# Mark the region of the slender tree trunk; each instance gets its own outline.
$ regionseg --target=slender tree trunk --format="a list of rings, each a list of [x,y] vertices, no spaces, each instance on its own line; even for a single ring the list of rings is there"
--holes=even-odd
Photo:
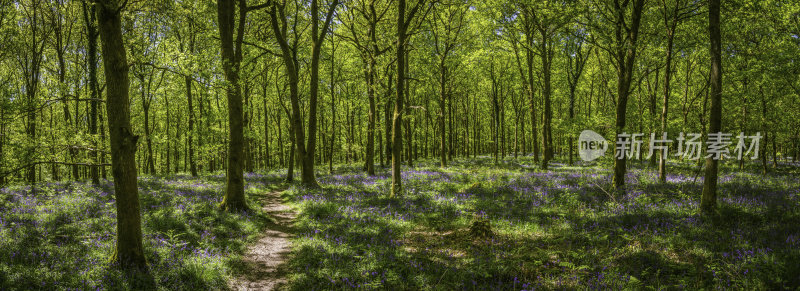
[[[570,96],[569,103],[569,117],[571,121],[574,121],[575,115],[575,92],[577,84],[577,78],[574,85],[570,87],[569,92]],[[574,161],[575,150],[574,139],[571,133],[568,138],[569,156],[569,165],[573,165]]]
[[[367,71],[367,86],[369,106],[368,119],[367,139],[365,165],[366,169],[368,175],[373,176],[375,175],[374,166],[374,143],[375,137],[374,137],[376,118],[375,86],[375,70],[376,62],[374,57],[370,56]]]
[[[314,163],[316,144],[317,122],[317,103],[319,80],[319,60],[322,45],[334,11],[338,3],[338,0],[334,0],[330,7],[320,35],[318,20],[316,19],[312,20],[312,38],[311,61],[310,91],[308,121],[308,143],[304,150],[300,150],[303,165],[302,169],[302,181],[305,186],[310,187],[319,187],[315,178]],[[318,10],[318,0],[312,0],[311,5],[311,15],[319,15]],[[299,131],[301,139],[303,133]]]
[[[391,122],[392,114],[389,113],[393,110],[392,109],[393,102],[390,98],[392,94],[392,82],[393,74],[389,73],[387,83],[386,100],[384,110],[384,131],[386,143],[385,148],[386,163],[391,165],[392,147],[392,120]]]
[[[267,89],[269,78],[267,73],[265,73],[264,81],[262,105],[264,110],[263,118],[264,126],[264,144],[265,142],[264,157],[265,161],[264,166],[265,169],[268,169],[272,167],[271,161],[270,142],[269,119],[269,111],[267,105]]]
[[[145,169],[148,174],[154,174],[154,165],[152,147],[150,128],[149,107],[150,103],[149,98],[145,96],[149,93],[150,85],[145,86],[144,81],[145,76],[143,74],[138,76],[141,84],[141,97],[144,116],[145,137],[147,150],[147,157],[145,161]]]
[[[664,84],[664,88],[663,107],[661,117],[661,132],[667,132],[668,128],[668,114],[670,91],[672,68],[673,45],[674,41],[674,36],[678,20],[678,12],[676,8],[673,12],[673,17],[669,28],[667,31],[667,45],[666,66]],[[659,179],[662,183],[666,183],[666,159],[663,153],[659,159]]]
[[[630,28],[624,28],[622,22],[625,18],[625,8],[618,8],[616,12],[618,21],[616,25],[616,33],[618,68],[618,80],[617,89],[618,99],[616,103],[616,133],[619,135],[625,131],[625,122],[628,97],[630,93],[630,89],[636,53],[636,45],[644,0],[638,0],[634,3],[632,19],[632,23]],[[612,181],[617,190],[622,190],[625,183],[625,175],[627,171],[626,163],[628,158],[623,153],[621,158],[615,159],[614,166],[614,175]]]
[[[722,104],[722,72],[721,49],[720,22],[720,0],[708,0],[709,18],[710,54],[711,61],[710,78],[710,86],[711,104],[709,126],[709,133],[714,133],[721,132]],[[717,198],[716,192],[718,175],[718,161],[710,157],[706,158],[705,175],[700,208],[702,212],[709,213],[716,210]]]
[[[762,108],[761,125],[761,129],[764,134],[763,138],[764,142],[763,146],[761,146],[761,154],[760,154],[762,165],[762,174],[766,175],[769,171],[767,163],[767,150],[769,139],[769,134],[767,122],[767,111],[766,98],[763,92],[763,88],[759,86],[759,90],[761,98]]]
[[[107,152],[105,151],[106,147],[106,135],[105,122],[103,116],[104,116],[101,109],[99,113],[100,135],[100,139],[101,145],[100,149],[104,150],[100,155],[100,164],[106,164],[106,158]],[[102,179],[107,179],[107,175],[106,166],[101,166],[103,167],[99,167],[101,174]],[[102,99],[102,97],[98,95],[98,98]]]
[[[173,154],[175,158],[174,171],[177,174],[180,170],[180,158],[181,156],[179,152],[179,145],[181,142],[180,136],[181,130],[181,123],[180,116],[176,122],[176,124],[175,141],[173,147]],[[214,169],[212,165],[211,170],[214,171]],[[212,164],[213,165],[213,161]]]
[[[243,99],[243,122],[242,126],[243,130],[246,129],[249,131],[251,130],[251,124],[250,119],[252,115],[252,109],[250,95],[251,95],[249,82],[245,82],[244,85],[242,97]],[[246,136],[243,139],[243,156],[244,172],[252,172],[254,168],[253,167],[252,151],[251,138]]]
[[[444,58],[441,59],[440,66],[440,86],[439,91],[440,95],[439,104],[439,114],[438,119],[440,142],[440,167],[447,167],[447,155],[445,123],[446,112],[445,110],[447,97],[446,96],[446,68],[444,62]]]
[[[500,125],[500,109],[498,99],[498,88],[499,86],[495,76],[494,67],[494,63],[492,63],[490,72],[491,74],[492,88],[491,86],[492,102],[492,132],[491,130],[493,145],[492,149],[494,156],[494,163],[496,166],[499,162],[499,131],[501,130]]]
[[[331,140],[329,150],[329,156],[330,154],[329,163],[329,173],[333,173],[334,150],[335,146],[336,136],[336,121],[337,115],[335,102],[336,102],[333,83],[332,82],[331,101]]]
[[[282,130],[281,119],[280,114],[276,113],[275,116],[278,132],[278,142],[279,154],[280,154],[279,158],[279,162],[281,167],[285,167],[286,165],[284,157],[285,157],[284,148],[284,146],[282,134]]]
[[[87,32],[87,60],[90,95],[91,100],[90,127],[90,133],[93,138],[97,134],[98,98],[98,93],[99,87],[97,77],[97,41],[98,35],[97,28],[94,23],[96,19],[96,9],[94,5],[90,6],[83,2],[84,19]],[[91,167],[91,180],[94,185],[99,185],[99,167]],[[91,159],[97,165],[99,161],[97,151],[90,151]],[[92,145],[97,149],[97,144],[95,143]],[[74,156],[75,151],[71,150]]]
[[[407,27],[405,18],[406,0],[398,0],[397,28],[396,59],[397,72],[396,91],[396,96],[392,124],[392,184],[390,197],[394,198],[402,195],[403,191],[400,164],[401,164],[402,142],[402,118],[404,106],[405,67],[405,63],[406,51],[405,53],[406,31]]]
[[[190,170],[192,177],[197,177],[197,166],[194,157],[194,144],[193,140],[194,134],[194,112],[192,90],[192,80],[189,76],[185,76],[184,79],[187,100],[188,110],[188,131],[187,135],[188,141],[188,158],[190,166]],[[192,50],[190,44],[190,53]]]
[[[453,113],[453,104],[452,106],[453,101],[452,90],[448,90],[447,96],[448,118],[448,134],[447,134],[449,146],[448,150],[446,151],[447,155],[447,160],[452,162],[454,153],[455,152],[454,141],[457,137],[454,133],[453,126],[453,122],[454,118]]]
[[[294,168],[295,158],[297,154],[296,151],[296,144],[295,129],[293,126],[289,126],[289,132],[291,143],[288,160],[286,181],[291,183],[294,179]]]
[[[773,169],[777,169],[778,165],[777,160],[777,152],[778,154],[776,142],[777,136],[777,132],[773,132],[772,137],[772,142],[773,156],[772,154],[773,162]]]
[[[552,135],[552,117],[551,94],[551,77],[552,73],[551,68],[552,57],[553,55],[551,46],[550,46],[548,37],[544,31],[542,31],[542,38],[540,51],[542,64],[543,76],[543,90],[542,95],[544,103],[544,113],[543,136],[544,156],[541,164],[541,168],[547,170],[549,161],[554,157]]]
[[[30,18],[25,19],[30,27],[31,42],[29,54],[24,54],[23,71],[25,85],[26,109],[25,132],[31,147],[27,149],[24,160],[29,163],[33,163],[32,157],[37,143],[37,101],[36,94],[40,85],[41,69],[43,58],[43,53],[46,36],[42,34],[40,27],[44,21],[44,16],[41,15],[38,2],[33,1]],[[39,168],[36,163],[25,170],[25,180],[32,188],[35,193],[36,172]]]

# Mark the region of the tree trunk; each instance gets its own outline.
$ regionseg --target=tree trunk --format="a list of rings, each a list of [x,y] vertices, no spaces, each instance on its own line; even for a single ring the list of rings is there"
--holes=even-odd
[[[145,169],[148,174],[154,174],[154,165],[152,147],[150,128],[149,108],[150,102],[150,98],[145,96],[149,94],[150,85],[145,86],[144,81],[145,76],[142,73],[139,77],[141,88],[141,98],[144,116],[145,137],[147,150],[147,157],[145,161]]]
[[[106,132],[104,124],[105,124],[102,111],[100,111],[99,114],[100,134],[101,149],[106,149]],[[102,179],[107,179],[107,174],[106,167],[99,167]],[[100,164],[106,164],[106,153],[104,150],[100,155]],[[98,98],[103,99],[99,95]],[[100,92],[97,94],[100,95]]]
[[[376,118],[375,86],[375,70],[376,62],[374,57],[370,56],[367,71],[367,89],[369,105],[368,120],[367,139],[365,161],[366,173],[371,176],[375,176],[374,165],[374,143],[375,137],[374,137]],[[374,32],[370,33],[374,35]]]
[[[217,7],[223,71],[228,83],[227,90],[229,132],[228,145],[226,181],[226,194],[220,206],[227,211],[235,211],[247,209],[244,192],[243,158],[243,145],[244,141],[243,126],[243,106],[239,80],[239,62],[241,58],[241,43],[243,35],[243,27],[245,22],[246,6],[244,0],[239,0],[239,26],[237,38],[236,51],[234,51],[234,42],[233,35],[235,19],[234,14],[234,0],[220,0]]]
[[[549,161],[553,158],[552,124],[551,88],[551,77],[552,73],[551,69],[552,57],[553,56],[552,49],[549,43],[549,39],[544,30],[542,32],[542,38],[540,51],[541,57],[544,83],[542,95],[544,103],[544,115],[543,134],[544,156],[541,164],[541,168],[547,170]]]
[[[667,132],[668,128],[668,108],[669,103],[672,66],[673,47],[675,30],[678,22],[678,12],[676,8],[673,12],[673,16],[672,21],[667,31],[667,46],[666,65],[664,85],[663,107],[661,117],[661,132]],[[659,159],[659,179],[662,183],[666,183],[666,159],[663,153]]]
[[[627,105],[636,54],[636,44],[644,0],[638,0],[634,3],[632,19],[632,25],[629,29],[624,27],[622,22],[625,18],[625,7],[617,8],[616,12],[618,21],[616,25],[616,38],[618,66],[618,84],[617,89],[618,99],[616,103],[616,133],[619,135],[625,131],[625,122]],[[626,166],[627,158],[623,153],[621,158],[615,159],[614,166],[614,175],[612,180],[614,185],[617,190],[622,190],[625,183]]]
[[[710,54],[711,61],[710,78],[710,86],[711,104],[709,126],[709,133],[714,133],[721,132],[722,104],[722,73],[721,50],[720,21],[720,0],[708,0],[709,18]],[[705,175],[700,208],[702,212],[707,213],[715,211],[717,202],[717,197],[716,193],[718,174],[718,161],[710,157],[706,158]]]
[[[447,99],[445,90],[446,82],[446,68],[444,62],[444,58],[441,59],[440,66],[440,86],[439,91],[440,95],[439,104],[439,114],[438,119],[440,142],[440,167],[447,167],[447,154],[445,124],[445,118],[446,110],[445,112],[446,103],[445,105]]]
[[[119,8],[114,5],[116,1],[97,1],[97,16],[102,44],[103,59],[106,79],[108,123],[110,138],[116,204],[117,226],[117,239],[111,261],[123,267],[132,267],[143,268],[147,264],[144,254],[142,242],[141,222],[137,183],[137,174],[135,162],[136,143],[139,137],[133,134],[130,123],[130,112],[128,94],[129,90],[128,67],[122,34]]]
[[[402,144],[402,116],[404,107],[405,65],[405,53],[406,31],[407,27],[405,18],[406,0],[398,0],[397,28],[396,59],[397,80],[396,81],[396,96],[392,124],[392,184],[390,198],[401,196],[403,191],[400,166],[401,162]]]
[[[192,80],[189,76],[185,76],[184,78],[188,108],[188,131],[187,135],[188,141],[188,158],[190,166],[190,170],[192,177],[197,177],[197,168],[196,163],[194,157],[194,144],[193,140],[194,134],[194,115],[192,89]],[[192,50],[192,45],[190,45],[190,54]]]
[[[336,120],[337,116],[335,102],[335,86],[332,80],[331,91],[331,140],[329,150],[329,173],[333,173],[334,149],[336,138]],[[333,74],[332,79],[333,81]]]
[[[83,1],[83,7],[84,17],[87,33],[87,60],[90,95],[91,100],[90,127],[90,133],[93,138],[97,134],[98,100],[98,93],[99,87],[97,77],[97,42],[98,34],[97,29],[94,23],[96,9],[94,5],[89,6]],[[90,168],[91,174],[91,180],[94,185],[99,185],[99,167],[94,166]],[[97,151],[90,151],[91,159],[97,165],[99,161]],[[92,145],[97,149],[97,142]],[[74,150],[71,150],[72,155],[76,154]]]

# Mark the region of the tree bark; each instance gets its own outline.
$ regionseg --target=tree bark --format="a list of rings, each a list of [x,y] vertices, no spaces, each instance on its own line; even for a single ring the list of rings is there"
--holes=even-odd
[[[396,81],[396,96],[392,122],[392,181],[390,198],[393,198],[402,195],[402,182],[400,166],[401,162],[402,144],[402,117],[404,106],[405,66],[405,44],[407,35],[406,32],[407,29],[405,16],[406,4],[406,0],[398,0],[397,28],[396,59],[397,80]]]
[[[99,87],[97,77],[97,41],[98,35],[97,28],[94,23],[96,19],[96,9],[94,5],[87,5],[84,0],[83,5],[84,21],[86,26],[87,38],[87,61],[90,95],[91,100],[90,127],[90,133],[93,138],[97,133],[98,103],[98,93]],[[94,185],[99,185],[99,171],[98,167],[91,167],[91,180]],[[97,151],[90,152],[91,158],[94,163],[98,163],[98,158]],[[70,150],[72,155],[76,154],[74,150]],[[92,144],[97,148],[97,143]],[[76,170],[78,166],[73,166]]]
[[[439,91],[440,95],[439,102],[439,114],[438,119],[440,142],[440,167],[447,167],[447,151],[446,142],[445,119],[445,104],[447,99],[446,94],[446,74],[445,59],[446,58],[442,57],[440,63],[440,86]]]
[[[721,50],[720,21],[720,0],[708,0],[709,18],[710,54],[711,61],[710,78],[710,87],[711,103],[709,125],[709,133],[714,133],[721,132],[722,96],[722,73]],[[717,197],[716,193],[718,174],[718,161],[710,157],[706,158],[705,175],[700,208],[702,213],[710,213],[716,210],[717,204]]]
[[[241,45],[246,12],[245,0],[239,0],[239,26],[237,38],[236,50],[234,50],[234,43],[233,34],[235,21],[234,12],[235,5],[234,0],[220,0],[217,9],[223,72],[228,83],[226,89],[227,93],[229,130],[226,181],[226,194],[220,206],[227,211],[235,211],[247,209],[244,192],[243,157],[243,145],[244,141],[243,126],[243,106],[239,78],[239,65],[241,58]]]
[[[551,67],[553,53],[549,37],[545,30],[541,30],[542,39],[540,42],[540,52],[542,64],[543,76],[543,88],[542,95],[544,103],[544,113],[543,136],[544,156],[541,164],[541,168],[547,170],[549,161],[553,158],[552,124],[551,87],[551,78],[552,72]]]
[[[371,53],[368,60],[367,75],[367,85],[369,106],[368,119],[367,139],[365,161],[366,173],[371,176],[375,176],[374,165],[374,142],[375,138],[374,135],[376,124],[376,112],[375,89],[375,73],[376,61],[374,57]],[[376,41],[374,25],[370,27],[370,37],[372,44]],[[372,1],[370,4],[374,12],[374,4]]]
[[[133,134],[130,123],[128,64],[122,34],[120,15],[120,8],[115,1],[101,1],[97,2],[97,16],[102,43],[103,59],[106,79],[108,123],[110,139],[117,217],[117,238],[114,252],[111,261],[123,267],[145,267],[147,263],[144,254],[142,242],[141,222],[137,183],[137,174],[135,161],[136,145],[139,137]]]
[[[676,6],[674,10],[673,8],[671,22],[667,24],[667,18],[665,13],[665,25],[668,25],[667,30],[667,43],[666,66],[664,81],[664,88],[663,107],[661,117],[661,132],[667,132],[668,128],[668,108],[669,103],[671,78],[672,72],[672,62],[674,41],[674,37],[679,18],[678,15],[678,6],[680,2],[676,2]],[[666,183],[666,159],[663,154],[659,159],[659,179],[662,183]],[[665,5],[664,10],[668,9]]]
[[[192,177],[197,177],[197,166],[194,157],[194,144],[193,140],[194,134],[194,111],[192,91],[192,79],[188,76],[184,77],[188,109],[188,131],[187,135],[188,141],[188,158],[190,166],[190,170]],[[191,54],[191,48],[190,51]]]
[[[623,22],[624,22],[626,9],[617,5],[615,13],[617,18],[616,29],[616,48],[618,75],[617,89],[618,99],[616,103],[616,133],[619,135],[625,131],[625,122],[628,97],[630,93],[630,89],[636,53],[636,46],[644,0],[638,0],[634,2],[630,28],[624,27]],[[612,180],[614,185],[617,190],[623,190],[627,168],[626,166],[627,158],[624,153],[621,158],[614,160],[614,175]]]

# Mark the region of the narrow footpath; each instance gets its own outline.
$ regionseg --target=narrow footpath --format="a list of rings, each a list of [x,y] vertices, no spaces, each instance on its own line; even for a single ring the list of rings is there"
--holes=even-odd
[[[263,211],[274,219],[275,223],[268,225],[264,235],[254,244],[249,247],[244,257],[241,272],[228,283],[231,290],[280,290],[287,284],[285,265],[291,250],[292,225],[297,213],[291,208],[283,204],[281,197],[282,191],[267,193],[263,200],[264,204]]]

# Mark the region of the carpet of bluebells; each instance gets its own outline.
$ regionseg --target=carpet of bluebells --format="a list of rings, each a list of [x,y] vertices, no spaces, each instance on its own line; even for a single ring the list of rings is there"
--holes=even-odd
[[[698,203],[703,179],[692,164],[671,164],[666,184],[659,183],[654,170],[643,164],[631,164],[624,195],[610,190],[610,164],[570,166],[555,162],[549,171],[542,171],[527,157],[502,161],[497,166],[487,157],[458,161],[443,169],[431,161],[403,168],[404,195],[389,198],[389,169],[379,168],[377,176],[369,177],[357,166],[338,165],[332,174],[319,170],[320,190],[292,186],[282,195],[300,213],[293,227],[293,250],[285,267],[291,290],[363,289],[398,290],[702,289],[795,290],[800,284],[800,164],[783,164],[765,176],[755,164],[741,170],[724,163],[721,169],[718,214],[698,216]],[[139,178],[144,239],[149,271],[121,271],[107,263],[115,240],[115,208],[111,182],[95,186],[85,183],[53,182],[27,186],[10,186],[0,190],[0,290],[128,290],[132,289],[187,290],[227,289],[226,281],[242,272],[237,267],[246,249],[274,222],[259,210],[264,193],[282,190],[286,169],[263,174],[247,174],[246,192],[253,211],[229,214],[216,208],[223,197],[224,175],[149,177]],[[490,234],[477,236],[471,228],[478,222],[488,222]]]
[[[188,176],[154,177],[141,177],[139,181],[144,243],[149,271],[122,271],[108,263],[115,242],[116,218],[112,182],[104,182],[97,186],[85,183],[54,182],[35,185],[33,189],[29,186],[6,187],[0,190],[0,290],[202,290],[227,288],[226,282],[236,261],[240,259],[247,245],[258,237],[269,219],[258,211],[228,214],[215,208],[222,199],[224,175],[193,178]],[[281,183],[278,177],[251,174],[247,176],[248,185],[246,191],[251,200],[250,205],[258,209],[258,197]]]
[[[576,167],[555,163],[549,171],[540,171],[529,158],[503,161],[497,166],[488,158],[478,158],[442,168],[431,162],[403,169],[404,193],[402,197],[389,198],[390,174],[383,168],[374,178],[361,174],[358,167],[336,169],[333,175],[319,175],[321,189],[307,189],[297,186],[289,189],[299,210],[292,256],[289,263],[291,289],[302,290],[352,289],[431,290],[687,289],[796,290],[800,285],[800,175],[797,164],[783,165],[772,174],[762,175],[756,165],[741,171],[731,165],[723,165],[719,185],[719,212],[715,215],[699,216],[698,205],[703,179],[694,166],[672,164],[665,184],[659,183],[654,169],[644,164],[633,164],[627,176],[628,185],[624,195],[610,191],[610,164]],[[474,222],[489,220],[493,236],[473,236],[469,228]]]

